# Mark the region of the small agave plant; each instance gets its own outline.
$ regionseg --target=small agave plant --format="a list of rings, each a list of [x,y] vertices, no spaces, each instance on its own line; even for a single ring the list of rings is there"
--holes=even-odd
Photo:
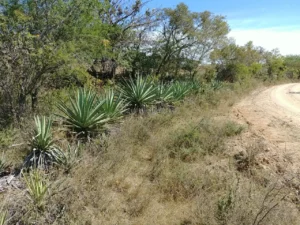
[[[50,187],[48,180],[43,176],[42,172],[36,169],[34,170],[33,170],[27,174],[23,174],[23,179],[24,179],[27,190],[27,195],[32,202],[34,206],[41,210],[43,209],[45,204],[46,200]]]
[[[37,116],[35,119],[35,124],[34,135],[32,139],[29,144],[31,148],[31,152],[26,158],[23,166],[27,168],[32,167],[38,167],[47,168],[51,165],[55,163],[59,163],[63,153],[54,143],[52,136],[51,128],[52,124],[52,118],[43,117],[41,118]]]
[[[97,132],[98,129],[103,127],[109,120],[106,114],[103,109],[105,106],[105,101],[99,101],[96,94],[93,91],[84,89],[79,89],[75,95],[69,97],[69,104],[61,102],[57,105],[62,114],[57,116],[63,118],[68,127],[73,131],[75,131],[78,135],[82,135],[85,137],[89,137],[93,133]]]

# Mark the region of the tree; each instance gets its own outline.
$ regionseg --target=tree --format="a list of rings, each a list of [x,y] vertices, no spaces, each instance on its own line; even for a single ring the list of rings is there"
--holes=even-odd
[[[248,79],[252,76],[259,77],[263,72],[264,59],[265,51],[260,47],[255,47],[251,41],[247,43],[243,46],[239,46],[235,44],[234,40],[227,40],[223,47],[214,50],[210,56],[211,61],[214,66],[215,64],[218,73],[217,78],[221,80],[224,80],[232,82],[240,81],[241,82],[246,79]]]
[[[281,79],[284,75],[286,71],[286,67],[284,64],[284,59],[280,54],[278,49],[275,49],[269,52],[265,52],[264,57],[265,61],[265,65],[267,69],[267,73],[269,78],[272,79]]]
[[[285,65],[287,69],[287,73],[288,77],[292,78],[296,78],[299,79],[300,77],[300,55],[289,55],[285,57],[284,58],[284,65]]]
[[[157,10],[144,9],[148,1],[134,0],[135,1],[120,0],[102,0],[102,7],[97,8],[97,13],[102,24],[105,25],[106,31],[105,38],[108,42],[107,48],[110,49],[105,54],[101,54],[101,57],[111,58],[117,61],[122,65],[128,68],[131,67],[136,68],[135,63],[138,58],[141,46],[147,45],[149,32],[156,26],[159,19],[157,16]]]
[[[181,68],[183,59],[192,59],[199,62],[207,56],[209,52],[216,48],[220,41],[225,38],[229,31],[229,27],[222,16],[216,16],[207,11],[200,13],[190,11],[184,3],[180,3],[175,9],[169,9],[171,8],[164,9],[162,17],[163,19],[161,31],[159,33],[157,45],[155,48],[156,52],[160,57],[156,72],[157,75],[172,69],[176,75]]]
[[[38,92],[48,78],[64,66],[67,66],[78,61],[78,50],[80,49],[83,37],[79,35],[90,20],[89,12],[93,2],[87,1],[83,4],[82,1],[76,0],[72,1],[46,0],[39,1],[35,0],[7,0],[1,2],[0,23],[0,75],[0,79],[1,109],[5,111],[7,117],[11,117],[19,121],[28,108],[28,97],[31,97],[32,109],[34,110],[36,106],[38,97]],[[82,59],[85,54],[83,52],[80,57]]]

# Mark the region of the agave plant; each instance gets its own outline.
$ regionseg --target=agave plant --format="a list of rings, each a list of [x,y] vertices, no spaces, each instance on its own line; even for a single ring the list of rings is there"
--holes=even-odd
[[[61,102],[58,104],[58,108],[62,113],[64,115],[58,115],[63,118],[68,126],[77,133],[87,136],[93,132],[97,131],[97,129],[105,124],[109,120],[106,115],[102,108],[104,104],[104,101],[98,101],[96,94],[90,90],[83,89],[79,89],[75,96],[69,97],[70,105]]]
[[[173,97],[173,93],[172,86],[168,86],[163,84],[159,84],[156,88],[156,100],[158,104],[161,104],[169,102]]]
[[[187,82],[190,86],[191,90],[194,92],[199,92],[201,88],[201,83],[200,85],[199,81],[195,80],[192,80]]]
[[[54,163],[59,163],[62,155],[62,151],[56,146],[55,146],[51,131],[52,122],[51,118],[42,117],[41,120],[39,117],[35,117],[35,123],[34,136],[30,142],[31,152],[26,158],[24,163],[24,167],[41,167],[45,168]]]
[[[111,89],[105,93],[104,98],[99,101],[102,101],[102,104],[100,108],[100,111],[104,113],[106,118],[110,121],[108,122],[113,122],[122,118],[123,114],[126,110],[127,105],[124,101],[120,96],[116,96],[115,92]]]
[[[156,97],[156,90],[152,82],[142,78],[142,77],[138,76],[136,79],[130,78],[128,82],[124,80],[120,87],[120,91],[122,95],[122,97],[132,110],[133,109],[141,109],[154,102]]]
[[[179,101],[182,100],[185,96],[191,92],[192,88],[192,84],[188,82],[181,82],[177,81],[171,85],[171,89],[173,93],[173,98],[171,98],[175,101]]]
[[[79,163],[81,159],[80,158],[81,151],[80,150],[80,146],[72,147],[68,144],[68,148],[66,152],[64,152],[64,154],[62,158],[62,163],[61,163],[64,168],[66,173],[69,173],[73,167],[74,167]]]

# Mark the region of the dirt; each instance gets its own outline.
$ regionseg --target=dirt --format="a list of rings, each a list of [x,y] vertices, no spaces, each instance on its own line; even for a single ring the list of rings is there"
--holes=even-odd
[[[300,84],[296,83],[290,83],[257,90],[234,106],[233,111],[235,119],[244,124],[248,127],[247,131],[242,134],[236,142],[234,147],[236,151],[240,151],[252,145],[257,145],[256,148],[260,148],[260,152],[259,157],[261,166],[266,169],[270,169],[277,174],[298,174],[300,167]]]

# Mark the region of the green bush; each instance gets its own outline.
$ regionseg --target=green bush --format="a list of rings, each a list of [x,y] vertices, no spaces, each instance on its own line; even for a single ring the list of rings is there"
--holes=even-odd
[[[181,130],[177,130],[175,134],[172,135],[172,140],[171,145],[167,146],[170,150],[170,157],[178,157],[182,160],[186,161],[191,160],[198,156],[215,153],[222,152],[225,138],[228,137],[240,134],[243,131],[244,127],[238,124],[231,121],[227,122],[218,122],[213,120],[207,119],[202,119],[197,126],[194,125],[186,127]]]

